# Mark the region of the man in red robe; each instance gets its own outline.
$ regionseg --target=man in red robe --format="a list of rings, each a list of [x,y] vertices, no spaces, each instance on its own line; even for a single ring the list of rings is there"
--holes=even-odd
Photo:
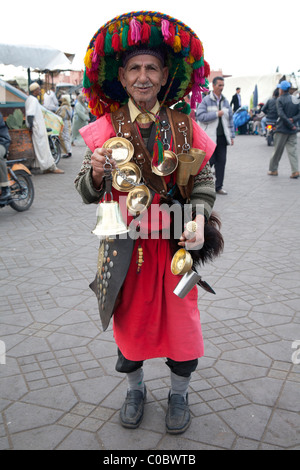
[[[101,316],[104,329],[107,328],[112,313],[114,334],[118,349],[116,370],[127,374],[128,384],[127,396],[120,412],[121,425],[128,428],[137,428],[142,421],[146,394],[143,370],[143,361],[155,357],[166,357],[171,373],[171,389],[169,393],[166,420],[167,433],[178,434],[184,432],[190,424],[190,413],[188,403],[188,388],[192,372],[197,368],[198,360],[204,353],[196,286],[182,299],[176,296],[173,292],[179,280],[171,271],[172,254],[170,241],[161,235],[151,238],[151,221],[150,210],[155,204],[159,205],[162,197],[171,197],[183,205],[188,201],[194,208],[201,207],[201,211],[193,211],[194,230],[192,234],[185,228],[178,242],[178,248],[188,245],[191,250],[204,246],[205,225],[210,217],[215,199],[214,181],[208,162],[216,146],[193,120],[172,110],[164,111],[162,104],[169,102],[167,98],[173,84],[180,85],[173,79],[170,85],[170,70],[169,59],[173,49],[165,49],[164,45],[156,47],[147,47],[136,37],[136,46],[122,52],[118,70],[118,81],[126,91],[127,101],[124,106],[120,98],[115,97],[115,101],[122,105],[117,111],[103,112],[98,120],[82,129],[81,134],[88,147],[81,169],[75,181],[76,186],[85,203],[97,203],[101,201],[106,190],[105,172],[108,158],[113,170],[118,166],[112,157],[112,150],[104,144],[117,134],[127,136],[134,146],[133,160],[140,166],[143,177],[143,184],[149,187],[152,199],[149,204],[147,224],[140,223],[141,235],[124,254],[124,259],[129,256],[127,266],[122,279],[115,288],[111,311],[108,318]],[[145,172],[141,155],[152,160],[152,169],[154,164],[154,147],[157,142],[155,130],[165,119],[171,130],[163,142],[176,154],[182,153],[187,146],[204,150],[205,157],[195,176],[191,176],[185,188],[176,183],[177,172],[155,178]],[[97,291],[100,316],[105,308],[103,300],[103,288],[107,298],[112,274],[118,260],[122,263],[117,250],[104,241],[102,247],[101,269],[95,281],[93,290]],[[99,112],[100,104],[94,102],[92,63],[88,61],[87,70],[90,98],[90,102]],[[123,194],[114,184],[111,190],[114,201],[119,201]],[[92,45],[93,59],[97,64],[96,51],[102,57],[96,37]],[[166,24],[154,20],[151,27],[162,28],[162,37],[168,37],[165,30]],[[159,99],[161,91],[167,86],[163,99]],[[188,88],[179,92],[184,96],[189,92]],[[142,21],[131,15],[131,21]],[[102,277],[109,273],[109,282]],[[178,144],[184,131],[185,139]],[[101,28],[98,34],[109,31]],[[101,86],[105,93],[107,83]],[[150,12],[144,12],[148,20]],[[126,213],[130,221],[135,219]],[[151,140],[153,133],[156,137]]]

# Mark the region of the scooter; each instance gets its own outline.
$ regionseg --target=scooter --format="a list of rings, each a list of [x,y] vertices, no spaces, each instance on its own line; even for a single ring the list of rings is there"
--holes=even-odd
[[[9,183],[10,195],[7,199],[0,201],[0,209],[8,205],[12,207],[15,211],[22,212],[28,210],[32,204],[34,199],[34,188],[31,177],[31,172],[22,162],[26,161],[26,159],[18,159],[14,160],[6,160],[7,170],[7,175]]]
[[[274,133],[276,129],[276,123],[271,121],[267,121],[266,124],[266,135],[267,145],[270,146],[273,144],[274,138]]]

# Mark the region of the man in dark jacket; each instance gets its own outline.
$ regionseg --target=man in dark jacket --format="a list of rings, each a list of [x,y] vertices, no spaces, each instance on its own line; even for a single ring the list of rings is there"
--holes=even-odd
[[[236,94],[232,96],[232,99],[230,103],[230,108],[233,104],[233,112],[235,113],[241,106],[241,97],[240,93],[241,89],[239,88],[240,87],[236,88]]]
[[[1,112],[0,115],[0,190],[1,188],[0,202],[5,202],[10,196],[10,192],[9,183],[7,177],[7,170],[6,163],[4,159],[10,144],[11,140],[8,129],[4,121]]]
[[[296,124],[300,117],[300,104],[294,103],[289,92],[291,85],[292,84],[284,79],[277,87],[279,88],[279,97],[277,100],[277,110],[279,118],[277,123],[275,136],[274,137],[274,152],[270,161],[268,174],[274,176],[278,176],[278,166],[284,150],[286,147],[291,167],[292,173],[289,177],[294,179],[299,177],[299,173],[297,149],[297,128]]]
[[[262,108],[261,111],[266,115],[262,118],[261,122],[261,126],[263,134],[267,133],[266,132],[265,127],[266,127],[266,123],[269,122],[275,123],[276,122],[278,118],[277,105],[277,101],[276,101],[279,96],[279,90],[280,89],[276,88],[273,93],[272,99],[271,97]]]

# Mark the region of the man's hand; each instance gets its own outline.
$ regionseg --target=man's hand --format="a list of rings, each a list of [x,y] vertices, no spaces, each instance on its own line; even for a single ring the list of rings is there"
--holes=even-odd
[[[113,169],[117,168],[116,167],[116,162],[112,158],[112,149],[101,148],[97,148],[94,152],[91,157],[92,175],[93,184],[96,189],[100,189],[104,175],[104,166],[106,162],[106,156],[108,156]]]
[[[180,242],[177,244],[179,245],[186,248],[188,250],[201,249],[204,243],[204,229],[205,219],[203,215],[197,215],[195,219],[194,218],[194,222],[196,222],[196,231],[192,232],[190,232],[186,227],[180,239]]]

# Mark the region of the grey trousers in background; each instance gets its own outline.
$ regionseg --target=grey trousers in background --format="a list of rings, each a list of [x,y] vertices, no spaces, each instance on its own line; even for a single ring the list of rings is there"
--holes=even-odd
[[[285,148],[286,148],[291,168],[292,172],[298,172],[298,166],[297,143],[297,134],[291,134],[275,133],[274,138],[274,151],[270,161],[269,167],[269,171],[277,171],[283,153]]]

